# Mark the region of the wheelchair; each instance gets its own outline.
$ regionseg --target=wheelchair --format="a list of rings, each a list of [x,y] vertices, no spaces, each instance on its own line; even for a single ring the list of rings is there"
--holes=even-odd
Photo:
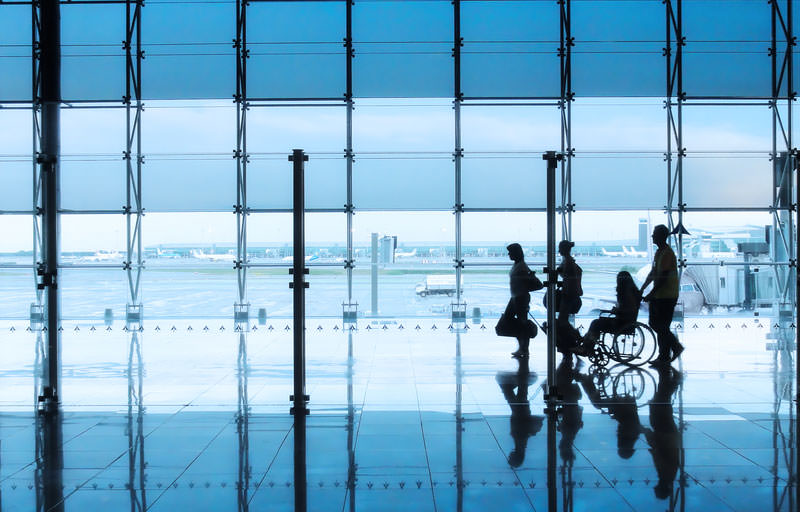
[[[653,330],[647,325],[638,321],[633,321],[612,332],[601,331],[593,349],[587,356],[591,363],[598,366],[605,366],[611,361],[631,366],[641,366],[651,361],[656,354],[657,350],[656,336]],[[609,315],[611,311],[603,311],[600,316]]]

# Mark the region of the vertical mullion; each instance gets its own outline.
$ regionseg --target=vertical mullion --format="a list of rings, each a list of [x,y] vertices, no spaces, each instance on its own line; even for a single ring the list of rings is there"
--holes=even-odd
[[[460,305],[462,301],[462,289],[461,284],[464,264],[462,250],[462,216],[464,207],[462,197],[462,164],[463,152],[461,136],[461,103],[463,99],[463,92],[461,88],[461,49],[463,45],[463,39],[461,35],[461,18],[460,14],[461,0],[453,0],[453,17],[454,38],[453,43],[454,75],[454,138],[455,146],[453,155],[454,165],[454,182],[455,203],[453,208],[455,227],[455,254],[454,261],[456,285],[456,303]]]
[[[353,218],[354,214],[353,197],[353,163],[354,159],[353,148],[353,113],[354,105],[353,101],[352,62],[354,55],[352,33],[352,0],[346,0],[346,33],[344,43],[346,54],[345,64],[346,68],[346,90],[345,94],[346,110],[346,146],[345,150],[346,168],[346,202],[345,206],[346,224],[346,235],[347,255],[345,263],[347,286],[347,303],[352,311],[353,297],[353,270],[354,266],[353,235]]]

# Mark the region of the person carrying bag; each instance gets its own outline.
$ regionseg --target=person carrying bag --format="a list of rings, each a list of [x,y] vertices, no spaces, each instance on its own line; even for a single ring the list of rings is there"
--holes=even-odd
[[[519,243],[511,243],[507,248],[509,257],[514,263],[509,274],[511,298],[504,312],[501,316],[495,328],[496,334],[500,336],[517,338],[518,344],[518,349],[512,352],[512,356],[520,358],[529,357],[529,340],[537,335],[537,329],[534,323],[527,318],[530,304],[530,291],[535,291],[543,288],[543,284],[528,267],[524,260],[524,253]]]

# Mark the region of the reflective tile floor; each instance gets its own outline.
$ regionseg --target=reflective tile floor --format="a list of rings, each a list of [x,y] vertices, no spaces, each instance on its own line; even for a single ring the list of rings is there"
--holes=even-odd
[[[125,332],[121,327],[66,321],[63,330],[62,408],[54,414],[35,414],[34,403],[43,339],[10,321],[0,324],[0,511],[45,510],[384,511],[589,510],[797,511],[794,329],[767,319],[709,318],[687,319],[680,335],[687,352],[669,369],[561,363],[553,376],[562,402],[556,414],[546,414],[542,386],[546,379],[545,341],[537,337],[530,362],[511,359],[515,341],[494,336],[492,320],[457,332],[442,321],[408,319],[375,323],[361,319],[355,331],[331,320],[308,320],[307,379],[310,415],[296,424],[288,413],[292,388],[292,334],[284,320],[235,333],[234,325],[204,319],[150,322],[142,332]]]

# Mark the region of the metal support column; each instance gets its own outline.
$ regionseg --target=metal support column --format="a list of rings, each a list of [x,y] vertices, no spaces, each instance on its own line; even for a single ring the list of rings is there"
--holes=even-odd
[[[685,39],[682,33],[682,0],[665,0],[666,10],[666,42],[663,52],[666,59],[666,96],[665,107],[667,111],[667,150],[665,154],[667,165],[667,200],[666,209],[670,231],[676,232],[678,266],[681,275],[686,264],[683,254],[683,217],[686,206],[683,200],[683,158],[687,155],[683,143],[682,120],[682,108],[686,97],[683,87],[682,58]],[[677,212],[677,222],[672,214]]]
[[[463,442],[463,437],[465,420],[463,414],[463,376],[461,342],[461,333],[456,330],[455,376],[456,388],[455,419],[456,433],[455,439],[456,443],[456,460],[455,469],[457,498],[456,503],[456,512],[463,512],[464,506],[464,490],[465,486],[464,471]]]
[[[127,422],[128,450],[128,491],[130,496],[132,512],[144,512],[147,508],[146,462],[144,452],[144,431],[143,426],[145,411],[143,400],[143,385],[144,365],[141,350],[141,334],[137,331],[132,331],[128,357],[128,413]]]
[[[249,462],[249,417],[250,413],[248,389],[249,368],[247,354],[247,342],[246,333],[241,331],[238,338],[239,346],[237,361],[237,376],[238,384],[237,388],[238,402],[238,408],[236,418],[236,426],[238,442],[238,467],[237,496],[238,512],[245,512],[249,511],[251,468]]]
[[[354,161],[353,146],[353,111],[354,107],[353,96],[352,63],[354,56],[352,33],[352,0],[346,0],[346,36],[344,42],[347,54],[346,63],[346,91],[345,95],[346,109],[346,147],[344,153],[346,161],[346,203],[344,207],[346,218],[346,235],[347,255],[345,261],[345,266],[347,281],[347,311],[352,315],[357,314],[353,300],[353,274],[354,262],[353,239],[353,218],[354,214],[353,195],[353,165]],[[349,320],[355,320],[354,316],[349,316]]]
[[[356,497],[357,469],[355,453],[355,421],[354,388],[353,384],[354,370],[353,331],[348,329],[348,348],[347,371],[346,375],[347,379],[347,425],[346,423],[347,437],[348,469],[346,486],[347,490],[348,512],[356,512]]]
[[[247,80],[247,60],[249,56],[246,35],[246,24],[247,0],[236,0],[236,36],[234,40],[234,46],[236,50],[236,92],[234,97],[236,105],[236,148],[234,152],[237,174],[237,191],[234,212],[236,216],[237,230],[237,256],[233,266],[237,273],[237,302],[234,307],[234,319],[238,322],[249,322],[249,305],[247,301],[247,217],[249,213],[247,202],[247,166],[249,159],[247,152],[246,122],[248,107],[246,90]]]
[[[141,327],[142,317],[142,306],[140,294],[140,285],[143,266],[142,225],[143,214],[141,182],[143,161],[142,148],[141,125],[143,106],[141,92],[141,74],[143,54],[141,47],[141,11],[143,0],[126,0],[126,37],[123,44],[126,54],[126,93],[123,99],[126,110],[126,148],[124,154],[126,165],[126,204],[124,208],[126,219],[126,257],[122,267],[126,270],[129,287],[129,295],[126,310],[126,323],[131,328]]]
[[[770,101],[770,107],[772,111],[772,150],[770,156],[773,168],[773,236],[771,240],[771,254],[774,263],[793,263],[796,258],[794,244],[794,219],[792,203],[793,195],[793,174],[797,155],[792,145],[792,103],[795,97],[793,89],[793,47],[795,43],[792,31],[792,6],[790,0],[771,0],[771,42],[770,53],[772,68],[772,97]],[[777,298],[779,312],[793,308],[794,292],[792,276],[793,266],[782,266],[774,265],[773,269],[777,287]]]
[[[572,200],[571,173],[571,163],[574,152],[571,142],[571,106],[574,99],[574,93],[571,87],[571,51],[574,44],[574,39],[571,35],[571,0],[559,0],[560,20],[560,45],[559,49],[560,67],[560,92],[559,107],[561,114],[561,154],[565,156],[561,162],[561,197],[560,206],[561,210],[562,230],[561,238],[571,240],[572,218],[574,207]]]
[[[294,332],[293,365],[294,393],[289,397],[293,404],[289,412],[297,418],[303,417],[308,414],[307,404],[309,399],[305,389],[305,290],[308,286],[305,277],[309,270],[305,267],[304,200],[304,164],[309,159],[302,149],[294,149],[293,154],[289,156],[289,161],[293,162],[293,266],[289,273],[293,276],[290,286],[293,290],[293,328]]]
[[[32,172],[33,181],[32,186],[33,262],[33,274],[36,291],[35,298],[36,302],[30,305],[31,323],[35,320],[37,330],[41,331],[44,320],[44,290],[42,273],[46,256],[44,252],[43,227],[43,215],[44,209],[42,189],[42,168],[38,160],[42,146],[41,114],[42,114],[40,89],[41,83],[40,60],[40,38],[41,26],[39,20],[39,3],[35,0],[32,4],[32,18],[31,28],[32,60],[31,64],[32,76]],[[41,393],[42,389],[37,387],[36,392],[38,397]]]
[[[63,471],[64,467],[63,444],[63,418],[59,403],[54,403],[52,406],[40,411],[36,416],[35,435],[35,465],[34,481],[36,496],[36,512],[64,512],[64,496]]]
[[[60,303],[57,277],[58,273],[60,245],[60,220],[58,212],[60,207],[60,117],[61,89],[61,56],[60,3],[53,1],[43,1],[38,4],[39,38],[39,75],[38,102],[41,106],[41,150],[36,156],[40,168],[44,260],[38,269],[42,281],[36,286],[46,292],[46,323],[47,333],[46,364],[42,394],[39,399],[46,407],[58,405],[60,393]]]
[[[543,154],[543,159],[547,162],[546,191],[547,203],[546,207],[547,225],[547,265],[543,272],[547,275],[546,287],[547,305],[547,391],[545,397],[548,406],[548,410],[552,410],[559,399],[555,384],[555,376],[556,372],[555,357],[557,336],[556,323],[555,297],[558,278],[556,258],[556,173],[559,161],[563,159],[563,155],[553,151],[549,151]]]
[[[454,60],[454,135],[455,147],[453,155],[454,162],[455,196],[455,203],[453,208],[455,227],[455,250],[454,263],[456,283],[456,302],[459,312],[462,307],[462,276],[464,265],[462,246],[462,216],[464,209],[462,197],[462,164],[463,152],[461,136],[461,104],[463,100],[463,92],[461,88],[461,49],[463,45],[463,39],[461,35],[460,12],[461,0],[453,0],[454,16],[454,37],[452,53]],[[454,322],[456,318],[455,308],[451,313]]]

